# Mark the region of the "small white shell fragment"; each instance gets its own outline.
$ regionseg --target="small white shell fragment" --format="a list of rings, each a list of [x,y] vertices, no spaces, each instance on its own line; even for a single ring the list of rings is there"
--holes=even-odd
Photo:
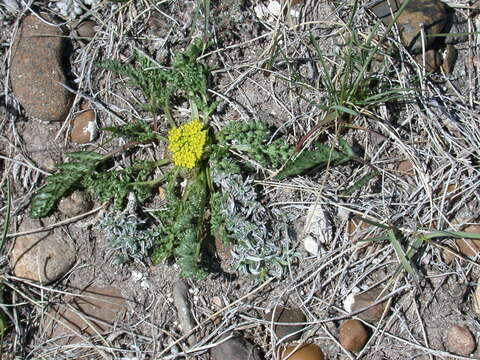
[[[344,300],[344,303],[343,303],[345,311],[350,312],[351,312],[353,304],[355,303],[355,297],[360,291],[360,289],[356,287],[352,289],[349,295],[348,294]]]
[[[310,234],[319,241],[323,244],[328,243],[332,236],[332,227],[326,213],[320,205],[314,204],[309,208],[306,219],[306,223],[302,233],[306,234]]]
[[[351,293],[345,298],[344,303],[344,309],[349,313],[350,313],[353,305],[355,301],[355,294]]]
[[[303,239],[303,243],[305,250],[309,253],[314,256],[317,256],[319,252],[319,245],[316,239],[311,236],[309,235]]]
[[[268,15],[268,10],[266,6],[260,3],[254,7],[254,10],[255,14],[259,19],[264,20],[268,18],[269,14]]]
[[[274,0],[270,2],[267,7],[269,13],[274,16],[277,17],[281,15],[282,6],[281,5],[278,1]]]
[[[135,282],[137,282],[143,278],[143,274],[141,272],[137,271],[133,270],[135,271],[132,271],[131,275],[131,279]]]

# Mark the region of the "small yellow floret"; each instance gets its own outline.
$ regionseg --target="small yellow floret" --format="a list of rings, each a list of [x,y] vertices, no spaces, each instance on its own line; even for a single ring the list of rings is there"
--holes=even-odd
[[[207,130],[202,130],[203,125],[198,119],[178,127],[172,128],[169,132],[168,141],[169,139],[169,144],[168,148],[173,154],[173,160],[176,165],[188,168],[193,168],[202,155],[207,135]]]

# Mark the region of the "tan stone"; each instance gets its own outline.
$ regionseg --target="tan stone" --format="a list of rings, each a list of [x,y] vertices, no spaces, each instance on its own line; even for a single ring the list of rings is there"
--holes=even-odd
[[[54,232],[42,232],[16,238],[13,248],[10,255],[10,264],[15,275],[19,277],[43,283],[49,283],[58,279],[69,270],[75,261],[75,251],[74,247],[62,239]],[[41,223],[37,220],[25,219],[20,227],[20,231],[37,229],[42,227]]]
[[[353,320],[348,320],[342,323],[339,329],[339,339],[341,344],[345,349],[349,351],[356,352],[360,351],[365,345],[368,338],[368,332],[359,320],[351,319]]]
[[[26,112],[30,115],[45,121],[63,121],[68,113],[72,99],[72,94],[60,84],[68,83],[64,72],[63,65],[65,58],[65,41],[64,34],[60,27],[52,26],[39,19],[34,15],[29,15],[23,19],[12,48],[11,77],[11,83],[13,91]],[[45,19],[50,22],[55,22],[50,18]]]

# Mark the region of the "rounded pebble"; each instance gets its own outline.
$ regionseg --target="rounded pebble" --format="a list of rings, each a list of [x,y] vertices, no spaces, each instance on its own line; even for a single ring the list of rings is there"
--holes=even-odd
[[[342,323],[339,330],[339,339],[341,344],[345,349],[349,351],[356,352],[360,351],[365,345],[367,341],[368,337],[368,333],[362,323],[358,320],[352,319],[354,320],[348,320]]]
[[[462,325],[454,325],[449,329],[447,337],[447,346],[449,351],[453,353],[466,356],[470,354],[475,350],[476,344],[475,338],[467,327]]]

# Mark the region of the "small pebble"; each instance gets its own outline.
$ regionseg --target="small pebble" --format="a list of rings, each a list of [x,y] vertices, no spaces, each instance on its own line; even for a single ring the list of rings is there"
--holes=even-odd
[[[79,114],[72,120],[72,124],[71,137],[72,142],[79,144],[84,144],[88,143],[96,139],[98,133],[98,129],[95,118],[95,113],[93,109],[89,109]]]
[[[299,346],[293,345],[288,346],[282,351],[281,358],[283,360],[323,360],[324,356],[323,352],[320,347],[314,344],[304,344]]]
[[[339,339],[341,344],[345,349],[349,351],[356,352],[360,351],[365,345],[368,338],[368,332],[359,320],[356,320],[348,320],[342,323],[339,330]]]
[[[449,330],[447,337],[447,347],[450,352],[461,355],[467,356],[473,352],[476,347],[476,343],[475,339],[470,331],[466,326],[460,325],[453,325]]]

